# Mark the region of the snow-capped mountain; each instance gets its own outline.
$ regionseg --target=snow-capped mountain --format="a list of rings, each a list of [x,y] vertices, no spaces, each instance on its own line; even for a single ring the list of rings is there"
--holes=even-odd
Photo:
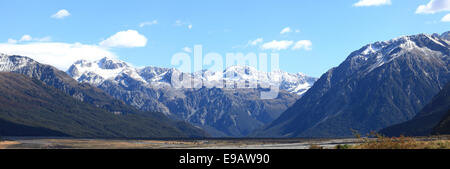
[[[135,68],[133,68],[126,63],[121,61],[108,58],[105,57],[100,60],[92,62],[89,62],[85,60],[81,60],[74,63],[69,69],[67,73],[75,79],[81,82],[86,82],[94,85],[98,85],[102,83],[108,79],[114,79],[119,76],[124,74],[142,82],[147,82],[137,73]]]
[[[15,71],[28,66],[37,64],[37,62],[28,58],[24,57],[12,57],[8,55],[1,53],[0,54],[0,71],[9,72]]]
[[[316,79],[300,73],[293,74],[280,71],[266,72],[259,71],[254,68],[246,66],[232,66],[222,71],[214,71],[204,70],[193,73],[185,73],[173,68],[146,67],[138,68],[117,59],[105,58],[91,62],[85,61],[78,61],[69,68],[67,73],[78,81],[92,84],[102,89],[114,97],[121,100],[142,110],[148,110],[162,112],[175,119],[180,119],[188,121],[203,128],[212,135],[219,136],[244,136],[253,130],[266,124],[277,117],[307,90],[309,89]],[[262,89],[258,86],[241,88],[236,86],[232,87],[216,88],[205,87],[197,88],[175,88],[171,80],[173,73],[182,74],[204,84],[205,86],[216,84],[220,82],[225,85],[232,84],[249,84],[253,82],[264,84],[280,85],[280,91],[278,97],[274,99],[260,99],[260,93]]]
[[[154,87],[163,86],[173,86],[171,83],[172,72],[182,73],[175,68],[162,68],[149,66],[142,68],[136,68],[122,61],[105,57],[97,61],[90,62],[83,60],[77,61],[68,69],[67,73],[80,82],[86,82],[98,86],[106,80],[112,80],[117,82],[121,82],[120,77],[128,77]],[[201,81],[204,83],[211,83],[211,84],[219,82],[227,83],[231,82],[238,83],[255,83],[253,84],[265,83],[273,85],[279,85],[281,90],[285,90],[289,92],[301,95],[308,90],[317,79],[318,78],[309,77],[301,73],[292,74],[278,70],[270,72],[263,72],[248,66],[230,66],[222,72],[217,72],[206,70],[193,73],[187,73],[188,76]]]
[[[419,50],[418,52],[426,52],[427,56],[430,55],[436,55],[440,54],[440,50],[433,50],[436,49],[443,49],[447,48],[448,39],[449,33],[447,32],[439,36],[436,34],[432,35],[422,34],[410,36],[403,36],[386,41],[377,42],[367,45],[356,51],[351,54],[346,60],[350,65],[351,70],[361,71],[365,73],[369,73],[373,70],[402,56],[408,51]],[[432,45],[431,47],[427,47],[426,45]]]
[[[404,36],[387,41],[377,42],[364,46],[360,49],[353,52],[337,67],[331,69],[321,76],[317,82],[296,103],[260,132],[254,134],[265,137],[352,137],[352,129],[364,134],[411,119],[427,103],[450,81],[450,50],[449,31],[441,35],[435,34],[431,35],[423,34]]]
[[[118,137],[123,138],[130,137],[134,138],[139,137],[177,137],[205,136],[204,131],[201,131],[185,122],[173,121],[158,112],[148,112],[140,111],[124,102],[114,98],[98,88],[88,84],[78,82],[64,72],[52,66],[43,64],[25,56],[13,55],[0,54],[0,73],[2,73],[3,80],[1,96],[1,100],[9,100],[0,105],[0,116],[2,120],[2,124],[11,122],[19,124],[20,132],[15,134],[20,135],[21,132],[27,132],[27,128],[21,126],[35,126],[44,129],[52,129],[49,131],[57,131],[65,136],[86,137]],[[46,130],[40,130],[32,129],[33,135]],[[14,133],[14,124],[12,126],[10,133]],[[114,68],[107,65],[102,66],[106,68]],[[14,86],[18,87],[13,90],[7,90],[15,87]]]

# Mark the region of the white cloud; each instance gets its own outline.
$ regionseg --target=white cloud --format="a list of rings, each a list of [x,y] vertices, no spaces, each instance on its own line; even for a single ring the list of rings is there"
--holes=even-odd
[[[292,30],[290,27],[287,27],[283,29],[282,30],[280,33],[281,34],[289,33],[293,31]]]
[[[296,29],[295,32],[298,33],[301,31],[298,29]]]
[[[248,44],[249,45],[254,46],[258,45],[258,44],[263,42],[263,38],[257,38],[257,39],[249,41]]]
[[[7,42],[7,43],[12,44],[18,43],[17,42],[17,40],[9,38]]]
[[[446,15],[440,20],[443,22],[450,22],[450,13]]]
[[[125,47],[129,48],[136,47],[143,47],[145,46],[147,42],[147,38],[144,36],[140,34],[135,30],[129,30],[125,31],[121,31],[111,36],[105,40],[99,43],[101,47]]]
[[[51,41],[51,37],[49,36],[45,36],[47,37],[38,38],[34,38],[31,40],[41,42],[46,42]]]
[[[65,9],[61,9],[63,10],[60,10],[56,13],[51,16],[52,18],[59,19],[66,18],[64,17],[70,16],[70,13]]]
[[[182,21],[180,20],[176,20],[175,22],[175,26],[185,26],[189,29],[192,29],[193,25],[191,23]]]
[[[186,46],[187,47],[182,48],[182,50],[188,53],[191,53],[192,52],[192,48],[190,48]]]
[[[154,21],[143,22],[139,24],[139,28],[140,26],[141,28],[145,26],[148,26],[158,24],[158,21],[156,20],[152,20]]]
[[[353,5],[353,6],[358,7],[375,6],[387,5],[391,5],[391,0],[360,0],[354,4]]]
[[[450,11],[450,0],[430,0],[430,2],[429,3],[425,5],[421,5],[417,8],[415,13],[418,14],[433,14],[437,12],[446,11]]]
[[[176,20],[175,23],[176,26],[182,26],[183,24],[184,23],[180,20]]]
[[[41,38],[34,38],[27,34],[24,35],[18,40],[10,38],[8,39],[8,43],[13,44],[20,42],[36,41],[37,42],[46,42],[51,41],[51,37],[49,36],[48,36]]]
[[[305,50],[312,50],[312,42],[309,40],[299,40],[301,41],[297,41],[293,47],[292,49],[294,50],[298,49],[302,49],[303,48]]]
[[[33,42],[26,44],[18,44],[0,43],[0,53],[3,53],[11,55],[18,55],[27,56],[39,62],[57,67],[59,69],[64,71],[68,69],[75,61],[83,59],[91,61],[100,59],[104,57],[112,57],[114,58],[118,56],[104,48],[100,47],[96,45],[87,45],[79,43],[75,43],[39,42]]]
[[[18,41],[31,41],[32,39],[33,38],[29,35],[23,35],[21,39]]]
[[[280,41],[273,40],[273,41],[265,43],[260,47],[265,50],[271,49],[269,50],[284,50],[290,47],[293,43],[293,41],[282,40]]]

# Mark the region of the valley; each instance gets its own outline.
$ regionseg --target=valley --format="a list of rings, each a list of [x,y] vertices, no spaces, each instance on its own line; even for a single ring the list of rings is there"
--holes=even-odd
[[[222,71],[203,70],[192,73],[182,72],[174,68],[147,67],[135,67],[121,60],[106,57],[95,61],[80,60],[73,63],[68,70],[64,72],[50,65],[43,64],[25,56],[0,54],[0,136],[62,136],[76,139],[68,139],[20,141],[19,145],[61,147],[85,147],[108,145],[112,147],[173,148],[189,148],[190,144],[194,148],[238,148],[242,144],[244,148],[305,148],[319,140],[302,140],[286,143],[286,138],[329,138],[324,142],[318,142],[319,147],[329,147],[342,141],[336,141],[331,138],[350,138],[357,132],[364,136],[373,132],[379,132],[388,136],[427,136],[433,134],[448,134],[448,120],[450,81],[449,64],[449,31],[441,34],[422,34],[402,36],[389,40],[371,43],[353,52],[338,66],[330,69],[318,79],[301,73],[289,73],[278,70],[265,72],[249,66],[241,65],[230,66]],[[123,142],[119,141],[105,142],[96,138],[156,139],[169,138],[177,139],[230,138],[244,138],[232,143],[222,139],[204,141],[172,142],[137,142]],[[177,87],[175,79],[180,80],[178,75],[188,79],[187,83],[207,85],[200,87]],[[267,86],[277,86],[277,98],[263,99],[261,94],[268,90]],[[205,87],[216,83],[233,84],[225,88]],[[78,138],[86,138],[94,140],[83,140]],[[274,141],[266,144],[267,139]],[[282,140],[274,140],[270,138],[278,138]]]
[[[207,1],[183,0],[76,1],[26,0],[10,1],[0,0],[0,138],[0,158],[3,166],[59,168],[104,168],[110,165],[119,168],[284,168],[307,168],[311,166],[324,168],[405,167],[409,164],[416,167],[421,163],[428,166],[447,160],[450,145],[450,0],[380,0],[310,1],[306,0],[252,1],[222,0]]]
[[[360,141],[354,138],[338,139],[216,139],[196,140],[192,139],[182,140],[131,140],[109,139],[85,139],[63,138],[15,137],[6,137],[7,142],[0,142],[0,148],[17,149],[29,148],[34,149],[57,149],[61,148],[78,149],[117,149],[153,149],[157,148],[168,149],[175,149],[179,148],[186,149],[308,149],[312,145],[318,145],[327,148],[332,148],[339,144],[356,144]]]
[[[406,149],[427,148],[439,148],[450,149],[450,136],[446,135],[441,136],[415,137],[403,138],[408,141],[397,140],[398,145],[389,138],[389,142],[380,138],[339,138],[307,139],[303,138],[265,139],[238,138],[233,139],[229,138],[221,139],[203,139],[199,140],[193,139],[187,139],[181,140],[175,139],[163,140],[165,139],[153,140],[115,139],[91,139],[69,138],[59,137],[55,138],[37,137],[5,137],[5,141],[0,141],[0,149],[366,149],[376,145],[380,148],[397,148],[394,146],[403,146],[398,148]]]

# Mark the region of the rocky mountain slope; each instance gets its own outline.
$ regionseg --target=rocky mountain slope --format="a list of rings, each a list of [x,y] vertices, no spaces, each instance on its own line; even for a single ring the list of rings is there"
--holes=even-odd
[[[41,64],[29,58],[21,56],[11,56],[0,54],[0,72],[7,73],[18,73],[16,74],[4,74],[3,82],[2,84],[3,88],[1,112],[2,119],[7,126],[47,128],[67,135],[81,137],[198,137],[207,136],[203,131],[184,122],[178,122],[169,119],[161,113],[155,112],[144,112],[115,99],[101,90],[88,84],[80,84],[69,76],[64,72],[58,70],[52,66]],[[67,124],[55,125],[63,122],[67,122]],[[76,130],[79,126],[80,130]],[[73,133],[79,131],[81,133]]]
[[[431,134],[433,129],[442,121],[444,117],[450,110],[450,83],[447,83],[443,89],[435,96],[433,97],[432,101],[425,106],[414,118],[408,121],[388,127],[384,129],[380,130],[380,133],[387,136],[401,136],[399,135],[408,136],[426,136]]]
[[[449,135],[450,133],[450,109],[449,111],[448,109],[446,114],[436,126],[432,129],[431,134],[434,135]]]
[[[349,55],[346,60],[337,67],[331,69],[321,76],[319,80],[291,107],[269,125],[253,134],[262,137],[343,137],[352,136],[351,129],[356,130],[363,134],[381,129],[388,126],[409,120],[415,116],[444,86],[450,80],[449,63],[450,44],[447,33],[440,35],[435,34],[431,35],[421,34],[410,36],[404,36],[387,41],[373,43],[365,46]]]
[[[171,82],[172,75],[176,73],[181,74],[180,70],[174,69],[152,67],[136,68],[122,61],[108,58],[104,58],[95,62],[79,61],[73,64],[67,72],[71,76],[80,82],[85,82],[97,86],[116,98],[121,100],[142,110],[159,111],[174,119],[181,119],[203,128],[215,136],[231,136],[236,137],[245,136],[255,129],[261,127],[276,118],[302,95],[317,80],[300,73],[292,74],[280,71],[268,72],[262,72],[248,66],[232,66],[221,72],[203,71],[183,74],[209,85],[225,81],[225,84],[231,82],[235,83],[240,82],[245,84],[251,82],[274,83],[272,79],[279,78],[280,92],[277,98],[264,100],[260,98],[261,88],[213,88],[205,87],[193,89],[189,88],[176,88]]]

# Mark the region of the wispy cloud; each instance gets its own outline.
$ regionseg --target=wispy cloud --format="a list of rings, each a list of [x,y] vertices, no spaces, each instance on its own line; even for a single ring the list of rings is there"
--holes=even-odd
[[[289,27],[287,27],[283,28],[280,32],[280,34],[283,34],[281,35],[293,32],[298,33],[301,31],[299,29],[295,29],[295,31],[293,28]]]
[[[66,9],[62,9],[60,10],[56,13],[51,16],[53,18],[58,19],[62,19],[66,17],[71,15]]]
[[[22,42],[27,42],[31,41],[40,42],[46,42],[51,41],[51,37],[49,36],[44,37],[40,38],[34,38],[31,36],[27,34],[24,35],[18,40],[10,38],[8,39],[8,43],[12,44]]]
[[[68,69],[75,61],[83,59],[91,61],[100,59],[106,56],[109,57],[118,57],[107,49],[96,45],[89,45],[78,43],[70,43],[48,42],[32,42],[25,44],[20,44],[0,43],[0,53],[20,55],[27,56],[39,62],[57,67],[59,69],[64,71]]]
[[[33,38],[29,35],[23,35],[21,39],[18,41],[31,41],[32,39]]]
[[[45,36],[47,37],[37,38],[33,38],[34,41],[42,42],[46,42],[51,41],[51,37],[49,36]]]
[[[105,40],[99,43],[101,47],[124,47],[128,48],[137,47],[143,47],[145,46],[147,42],[147,38],[143,35],[139,34],[140,33],[135,30],[129,30],[125,31],[121,31],[111,36]]]
[[[12,44],[18,43],[17,42],[17,40],[9,38],[7,41],[7,43]]]
[[[184,50],[182,51],[189,53],[193,52],[192,51],[192,48],[191,48],[187,46],[181,49]]]
[[[285,27],[287,28],[282,29],[280,33],[280,34],[284,34],[292,32],[292,29],[289,27]]]
[[[175,26],[184,26],[182,27],[186,26],[188,29],[192,29],[193,27],[193,25],[189,22],[182,21],[180,20],[176,20],[175,22]]]
[[[156,20],[152,20],[154,21],[149,21],[140,23],[139,26],[139,27],[143,28],[142,27],[153,25],[158,24],[158,21]]]
[[[391,0],[360,0],[352,5],[355,7],[361,7],[376,6],[387,5],[391,5]]]
[[[430,0],[430,2],[425,5],[421,5],[417,8],[415,13],[418,14],[432,14],[443,11],[450,11],[450,0]]]
[[[448,14],[447,14],[440,20],[443,22],[450,22],[450,13]]]
[[[274,40],[273,41],[265,43],[261,45],[261,49],[266,50],[284,50],[289,48],[293,43],[293,41],[283,40],[280,41]]]
[[[299,40],[301,41],[297,41],[293,47],[292,49],[295,50],[303,49],[308,51],[311,50],[312,50],[312,42],[309,40]]]
[[[232,48],[246,48],[252,46],[258,46],[260,49],[265,50],[273,50],[275,51],[286,50],[290,48],[293,50],[298,50],[302,49],[307,51],[312,50],[312,42],[309,40],[300,40],[296,42],[291,40],[274,40],[264,43],[264,42],[263,38],[256,38],[258,39],[248,41],[247,45],[236,46]]]
[[[248,43],[248,45],[255,46],[263,42],[263,38],[258,38],[254,40],[250,40]]]

